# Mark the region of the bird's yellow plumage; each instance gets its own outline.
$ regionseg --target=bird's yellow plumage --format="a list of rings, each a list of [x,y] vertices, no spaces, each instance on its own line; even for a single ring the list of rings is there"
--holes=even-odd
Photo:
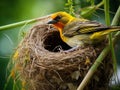
[[[93,44],[100,41],[105,39],[106,35],[110,33],[111,32],[117,31],[120,30],[120,26],[109,26],[109,27],[102,24],[94,21],[90,21],[86,19],[82,18],[78,18],[74,17],[69,14],[65,12],[58,12],[51,15],[52,20],[48,22],[48,24],[52,24],[59,30],[61,39],[70,46],[73,47],[86,45],[84,44]]]

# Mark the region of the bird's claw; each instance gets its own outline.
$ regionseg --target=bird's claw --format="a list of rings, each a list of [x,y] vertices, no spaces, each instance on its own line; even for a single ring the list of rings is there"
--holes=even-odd
[[[79,46],[75,46],[77,47],[73,47],[70,49],[63,51],[61,52],[71,52],[76,50],[76,48],[77,50]]]

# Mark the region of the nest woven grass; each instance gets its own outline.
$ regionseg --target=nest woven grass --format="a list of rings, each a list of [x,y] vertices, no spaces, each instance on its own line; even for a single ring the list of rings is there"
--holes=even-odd
[[[63,42],[62,41],[59,36],[59,32],[54,28],[52,26],[46,25],[37,25],[32,28],[19,45],[17,49],[18,55],[15,65],[20,67],[21,68],[17,70],[20,75],[20,79],[21,81],[25,81],[27,83],[23,86],[28,90],[76,90],[79,85],[85,76],[89,69],[93,64],[95,60],[100,53],[103,49],[104,48],[104,44],[100,44],[96,46],[91,46],[89,45],[84,47],[80,47],[72,51],[66,51],[70,49],[71,49],[68,45]],[[109,82],[113,72],[113,68],[111,59],[109,54],[103,61],[98,69],[95,73],[90,81],[87,85],[84,90],[107,90],[108,88]]]

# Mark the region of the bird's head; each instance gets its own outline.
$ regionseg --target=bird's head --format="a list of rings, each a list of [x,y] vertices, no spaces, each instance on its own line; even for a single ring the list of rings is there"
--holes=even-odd
[[[52,24],[59,29],[59,30],[64,28],[64,26],[70,22],[70,21],[74,19],[74,17],[69,14],[65,12],[58,12],[51,15],[52,20],[48,22],[48,24]]]

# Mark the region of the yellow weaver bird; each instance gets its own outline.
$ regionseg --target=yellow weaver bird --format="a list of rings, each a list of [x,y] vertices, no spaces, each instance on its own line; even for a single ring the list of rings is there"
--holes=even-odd
[[[111,32],[117,31],[120,30],[120,26],[106,26],[100,23],[94,21],[90,21],[86,19],[81,18],[77,18],[72,16],[69,14],[65,12],[58,12],[53,14],[52,13],[51,18],[52,20],[48,22],[48,24],[52,24],[59,30],[61,39],[67,44],[72,47],[80,46],[84,46],[86,44],[93,44],[101,41],[105,39],[106,35],[110,33]]]

